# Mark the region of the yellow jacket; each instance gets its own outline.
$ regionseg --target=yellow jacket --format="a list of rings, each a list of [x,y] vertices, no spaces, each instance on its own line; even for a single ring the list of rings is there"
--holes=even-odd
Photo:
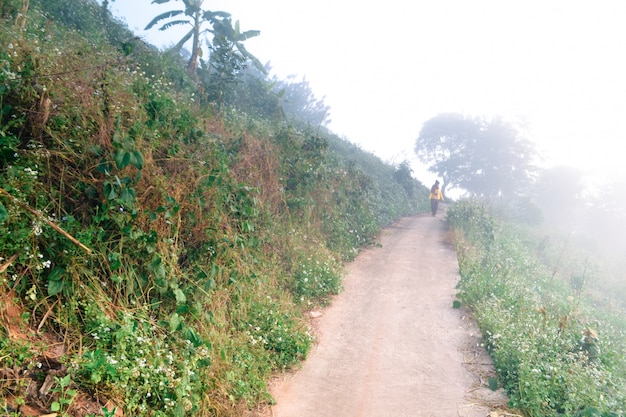
[[[440,189],[438,187],[435,191],[430,193],[429,198],[431,199],[444,201],[444,199]]]

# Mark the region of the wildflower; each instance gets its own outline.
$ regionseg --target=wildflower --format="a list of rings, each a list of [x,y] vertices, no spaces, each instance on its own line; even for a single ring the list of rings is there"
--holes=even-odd
[[[37,236],[41,235],[43,231],[41,227],[37,223],[33,222],[33,232],[35,236]]]
[[[35,301],[37,298],[37,289],[35,285],[33,285],[27,292],[27,296],[30,300]]]

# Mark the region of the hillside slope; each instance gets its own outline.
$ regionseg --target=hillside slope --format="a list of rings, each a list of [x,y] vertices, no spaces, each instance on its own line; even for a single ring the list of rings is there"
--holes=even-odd
[[[425,209],[425,188],[396,169],[327,132],[318,133],[280,119],[260,119],[202,96],[202,86],[187,75],[178,57],[159,52],[135,38],[123,27],[109,19],[93,1],[46,1],[46,14],[32,1],[26,15],[18,9],[29,2],[1,0],[0,9],[0,239],[0,411],[10,415],[39,415],[54,411],[62,415],[229,416],[271,400],[265,383],[275,371],[293,366],[306,356],[312,341],[302,313],[341,290],[343,263],[374,242],[380,228],[393,220]]]

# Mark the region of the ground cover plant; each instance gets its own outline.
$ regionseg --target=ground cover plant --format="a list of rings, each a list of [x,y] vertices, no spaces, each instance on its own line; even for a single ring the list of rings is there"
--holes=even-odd
[[[606,271],[590,257],[582,257],[573,244],[532,228],[498,220],[485,202],[468,200],[459,203],[448,209],[448,220],[456,235],[461,279],[458,287],[460,300],[471,309],[482,331],[485,345],[492,357],[498,373],[499,383],[510,397],[510,405],[528,416],[621,416],[626,412],[626,322],[624,314],[624,300],[615,300],[612,293],[600,292],[598,288],[605,290]]]
[[[272,401],[265,386],[272,373],[295,365],[305,357],[312,342],[304,313],[341,290],[342,266],[364,247],[375,243],[379,229],[399,217],[424,209],[427,195],[421,183],[397,180],[396,169],[327,132],[272,117],[259,118],[260,112],[209,101],[200,82],[186,73],[185,64],[178,56],[149,47],[107,16],[106,11],[91,0],[54,0],[41,10],[39,1],[0,0],[0,327],[0,412],[9,417],[55,413],[66,416],[116,415],[153,416],[234,416]],[[249,102],[275,103],[270,94]]]

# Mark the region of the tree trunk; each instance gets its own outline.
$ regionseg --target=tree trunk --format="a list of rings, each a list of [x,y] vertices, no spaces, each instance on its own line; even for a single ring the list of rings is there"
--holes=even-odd
[[[187,70],[189,74],[195,78],[197,74],[198,62],[199,57],[200,31],[200,12],[194,12],[194,24],[192,40],[192,49],[191,56],[189,61]]]

